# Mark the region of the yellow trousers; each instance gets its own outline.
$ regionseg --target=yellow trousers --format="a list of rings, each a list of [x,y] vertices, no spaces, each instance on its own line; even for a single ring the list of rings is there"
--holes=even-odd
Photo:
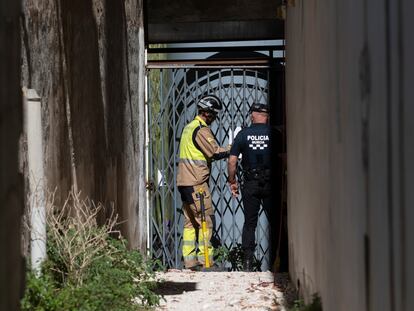
[[[194,189],[185,189],[188,194],[183,201],[183,210],[185,218],[184,222],[183,239],[183,245],[182,252],[184,260],[184,264],[186,268],[190,268],[199,264],[205,265],[205,252],[207,252],[210,264],[211,266],[213,263],[213,252],[214,250],[211,244],[211,240],[213,225],[212,216],[214,216],[214,212],[212,207],[211,196],[208,186],[205,182],[204,184],[192,187]],[[201,209],[200,200],[197,196],[197,192],[201,189],[202,188],[205,194],[204,199],[207,229],[207,235],[208,241],[207,250],[205,250],[203,233],[201,227]]]

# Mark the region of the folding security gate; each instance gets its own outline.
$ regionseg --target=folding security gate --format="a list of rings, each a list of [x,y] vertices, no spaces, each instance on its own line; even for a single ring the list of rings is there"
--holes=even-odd
[[[176,179],[179,157],[179,142],[183,127],[196,116],[196,101],[205,94],[214,94],[221,98],[225,107],[211,128],[220,145],[225,146],[232,142],[235,130],[250,124],[248,111],[252,102],[269,103],[269,80],[270,68],[263,66],[219,68],[218,67],[188,68],[170,66],[169,68],[153,68],[147,70],[147,135],[148,139],[147,156],[149,243],[150,252],[153,258],[158,259],[167,267],[182,268],[181,248],[182,244],[183,215],[180,196],[176,186]],[[241,198],[232,198],[227,185],[227,162],[222,160],[213,162],[210,186],[216,219],[216,226],[212,237],[217,244],[230,249],[240,243],[244,219]],[[270,269],[271,265],[269,261],[269,222],[262,209],[256,232],[256,257],[262,262],[262,270]]]

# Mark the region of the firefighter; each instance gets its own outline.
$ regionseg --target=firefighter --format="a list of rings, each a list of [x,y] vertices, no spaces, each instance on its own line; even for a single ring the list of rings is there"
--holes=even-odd
[[[177,184],[183,204],[184,219],[183,240],[183,246],[182,250],[185,268],[196,270],[205,265],[205,256],[204,252],[207,252],[210,264],[213,265],[213,248],[210,242],[215,221],[210,191],[208,185],[212,161],[227,158],[229,154],[230,147],[224,148],[219,146],[209,126],[216,118],[222,107],[222,103],[219,98],[213,95],[208,95],[201,98],[197,104],[198,114],[193,121],[186,125],[182,133],[180,144],[180,156],[177,179]],[[200,228],[201,220],[201,214],[200,201],[197,195],[201,188],[205,194],[204,199],[208,240],[208,250],[204,249],[203,236]],[[198,234],[198,253],[196,242]]]
[[[241,188],[245,219],[242,232],[243,266],[243,271],[253,271],[253,262],[255,247],[255,232],[261,203],[267,213],[270,207],[271,180],[271,165],[272,161],[271,157],[271,128],[268,124],[269,112],[268,106],[260,103],[253,103],[250,109],[251,126],[243,129],[238,133],[231,148],[228,163],[228,181],[232,195],[237,198],[239,191],[239,185],[236,179],[236,172],[239,155],[242,154],[242,168],[243,184]]]

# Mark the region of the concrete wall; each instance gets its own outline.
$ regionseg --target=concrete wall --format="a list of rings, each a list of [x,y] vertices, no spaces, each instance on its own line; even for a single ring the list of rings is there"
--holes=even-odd
[[[23,85],[36,90],[42,98],[42,108],[44,127],[45,168],[48,189],[57,189],[56,203],[60,205],[73,185],[93,200],[102,202],[108,207],[115,206],[120,217],[122,231],[134,248],[146,249],[145,206],[139,203],[139,189],[145,189],[139,181],[144,172],[138,167],[143,161],[143,143],[139,144],[139,133],[145,121],[139,104],[143,105],[143,94],[138,95],[143,86],[139,81],[139,74],[144,72],[138,47],[143,41],[142,1],[76,0],[43,1],[23,0],[22,33]]]
[[[414,23],[408,12],[413,12],[414,6],[409,0],[392,1],[388,0],[336,0],[298,0],[289,8],[286,22],[288,173],[288,204],[291,275],[308,301],[313,292],[321,294],[324,310],[385,310],[406,311],[414,309],[414,299],[410,293],[414,290],[413,251],[413,207],[414,168],[412,163],[413,145],[409,135],[414,130],[413,113],[414,93],[410,84],[413,80],[414,68],[408,57],[413,54],[413,41],[411,31]]]
[[[22,110],[20,80],[20,29],[19,24],[20,2],[12,0],[0,1],[0,124],[0,247],[1,251],[0,262],[0,310],[19,310],[19,301],[23,290],[24,270],[24,264],[20,248],[20,237],[21,216],[23,212],[23,196],[22,179],[18,169],[18,144],[22,128]]]

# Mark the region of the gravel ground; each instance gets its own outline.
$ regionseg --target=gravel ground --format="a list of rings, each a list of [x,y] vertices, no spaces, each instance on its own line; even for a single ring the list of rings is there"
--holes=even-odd
[[[161,283],[158,291],[164,298],[157,310],[177,310],[182,311],[189,310],[193,311],[200,310],[207,311],[212,310],[216,311],[239,310],[274,310],[285,311],[292,300],[292,291],[286,274],[277,275],[276,279],[277,285],[274,285],[274,275],[270,272],[195,272],[188,270],[170,270],[165,273],[159,273],[157,276]]]

